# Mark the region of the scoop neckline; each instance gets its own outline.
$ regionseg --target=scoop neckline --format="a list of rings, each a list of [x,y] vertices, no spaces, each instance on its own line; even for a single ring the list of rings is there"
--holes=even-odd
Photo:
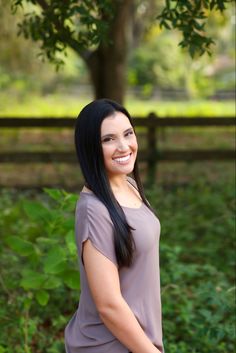
[[[131,207],[120,205],[121,207],[126,209],[133,210],[139,210],[143,207],[144,203],[143,201],[142,201],[140,206],[138,207]],[[82,191],[81,190],[80,195],[82,194],[86,195],[90,195],[95,197],[97,196],[93,194],[95,193],[90,192],[92,193],[88,192]]]

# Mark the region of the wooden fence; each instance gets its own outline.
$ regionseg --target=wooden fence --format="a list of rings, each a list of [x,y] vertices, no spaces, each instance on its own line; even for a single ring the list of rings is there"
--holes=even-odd
[[[147,118],[139,117],[133,118],[135,127],[145,127],[147,132],[147,149],[139,152],[139,161],[147,161],[148,167],[149,180],[153,180],[156,170],[156,165],[158,161],[188,161],[211,160],[217,160],[232,161],[235,157],[235,151],[230,149],[218,150],[220,149],[212,149],[200,150],[196,149],[190,150],[173,150],[169,149],[161,150],[158,147],[158,132],[160,128],[174,127],[202,127],[202,128],[214,126],[215,127],[227,127],[236,125],[236,120],[232,117],[223,117],[185,118],[181,117],[165,118],[158,118],[155,113],[150,113]],[[74,151],[68,151],[32,152],[28,151],[16,152],[18,151],[4,152],[0,152],[0,163],[21,163],[36,162],[47,163],[51,162],[70,163],[78,163]],[[30,128],[74,128],[75,119],[66,117],[60,118],[20,118],[11,117],[7,118],[0,118],[0,129]]]

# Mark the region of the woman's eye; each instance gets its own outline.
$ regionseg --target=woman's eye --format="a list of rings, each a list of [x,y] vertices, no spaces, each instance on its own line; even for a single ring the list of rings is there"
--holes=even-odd
[[[112,137],[108,137],[106,138],[101,142],[109,142],[113,140],[113,138]]]
[[[133,131],[129,131],[126,135],[126,136],[133,135],[135,133]]]

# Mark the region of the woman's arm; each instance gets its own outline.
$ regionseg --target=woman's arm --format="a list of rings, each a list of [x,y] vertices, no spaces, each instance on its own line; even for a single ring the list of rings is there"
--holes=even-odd
[[[100,316],[106,326],[119,341],[131,351],[134,353],[160,353],[160,351],[154,346],[141,327],[132,311],[122,296],[120,289],[119,277],[117,267],[107,258],[98,251],[92,244],[90,240],[87,240],[83,246],[83,257],[85,269],[91,293]]]

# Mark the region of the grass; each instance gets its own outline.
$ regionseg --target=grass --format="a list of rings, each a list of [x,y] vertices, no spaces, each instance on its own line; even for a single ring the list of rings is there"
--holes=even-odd
[[[156,100],[152,101],[138,101],[131,99],[127,99],[126,107],[133,115],[144,116],[151,112],[155,112],[160,117],[173,117],[177,116],[198,117],[218,117],[235,116],[235,104],[233,101],[229,101],[225,102],[201,100],[183,101],[160,101]]]
[[[83,106],[87,104],[93,99],[91,96],[87,97],[71,95],[50,94],[42,96],[26,93],[21,96],[17,96],[13,94],[0,93],[0,117],[8,117],[12,116],[21,117],[35,117],[39,116],[46,117],[60,117],[67,116],[76,117]],[[169,101],[147,100],[138,100],[131,97],[126,97],[125,101],[125,105],[130,112],[132,116],[145,116],[151,112],[155,112],[159,117],[172,116],[189,116],[187,117],[202,116],[216,117],[225,116],[235,116],[235,105],[234,101],[208,101],[204,100],[182,101]]]

